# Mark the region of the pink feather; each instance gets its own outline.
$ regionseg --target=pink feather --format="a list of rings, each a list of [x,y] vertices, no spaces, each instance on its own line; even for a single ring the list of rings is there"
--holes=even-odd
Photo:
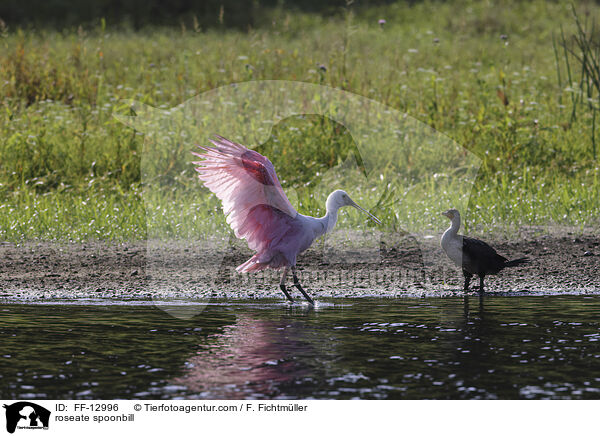
[[[259,271],[268,267],[276,269],[295,264],[297,247],[290,247],[291,236],[302,230],[296,219],[297,212],[287,198],[279,182],[274,168],[269,159],[254,151],[217,135],[215,140],[211,140],[215,148],[200,146],[204,153],[192,153],[204,160],[194,163],[200,179],[222,202],[224,213],[227,217],[227,222],[234,231],[236,237],[246,239],[250,249],[257,252],[252,258],[237,268],[239,272]]]

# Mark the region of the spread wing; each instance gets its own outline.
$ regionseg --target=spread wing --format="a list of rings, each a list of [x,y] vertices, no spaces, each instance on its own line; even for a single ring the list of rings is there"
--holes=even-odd
[[[198,146],[205,152],[193,154],[204,160],[194,163],[200,179],[222,202],[224,213],[227,217],[227,222],[235,232],[236,237],[246,239],[250,249],[259,252],[270,246],[273,241],[279,238],[289,230],[297,213],[286,196],[279,182],[273,165],[267,158],[256,152],[217,135],[215,140],[211,140],[215,147]]]

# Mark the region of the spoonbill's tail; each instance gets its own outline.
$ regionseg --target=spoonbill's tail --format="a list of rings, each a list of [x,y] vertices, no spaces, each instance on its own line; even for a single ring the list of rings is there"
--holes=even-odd
[[[259,259],[259,254],[256,254],[242,264],[236,267],[236,271],[240,273],[246,273],[264,270],[269,266],[259,262],[258,257]]]

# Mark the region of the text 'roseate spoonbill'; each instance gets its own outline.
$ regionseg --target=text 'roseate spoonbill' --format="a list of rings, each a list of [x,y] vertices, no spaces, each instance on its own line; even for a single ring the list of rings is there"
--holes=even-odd
[[[273,165],[267,158],[256,152],[217,135],[215,140],[211,140],[216,148],[199,146],[204,152],[194,154],[204,160],[195,163],[200,179],[222,202],[227,221],[234,231],[237,238],[246,239],[250,249],[256,252],[249,260],[236,268],[239,273],[258,271],[268,268],[283,269],[280,284],[281,289],[289,301],[294,302],[285,285],[287,273],[291,269],[295,285],[309,303],[314,304],[312,299],[301,286],[296,273],[296,261],[297,255],[307,249],[315,239],[332,230],[336,224],[338,210],[344,206],[352,206],[367,214],[375,223],[381,223],[375,216],[359,206],[343,190],[336,190],[328,196],[326,203],[326,215],[320,219],[299,214],[290,203],[279,182]]]
[[[492,274],[496,274],[505,268],[518,266],[530,262],[526,257],[509,261],[508,259],[498,254],[495,249],[486,243],[477,239],[464,236],[457,233],[460,227],[461,219],[459,211],[455,209],[451,209],[441,213],[451,220],[451,225],[444,233],[441,239],[441,246],[448,256],[455,264],[463,269],[463,274],[465,278],[464,291],[468,291],[470,281],[473,275],[478,275],[480,279],[479,293],[484,293],[484,276]]]

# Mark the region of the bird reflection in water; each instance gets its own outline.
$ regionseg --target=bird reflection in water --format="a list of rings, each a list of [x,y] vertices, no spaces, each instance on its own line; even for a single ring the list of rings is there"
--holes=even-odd
[[[240,315],[235,324],[225,327],[224,332],[209,338],[206,344],[201,347],[200,351],[185,363],[185,375],[171,380],[172,384],[186,387],[189,398],[239,399],[276,398],[280,393],[278,386],[301,376],[304,371],[297,365],[291,352],[297,346],[306,347],[306,344],[298,344],[288,336],[286,330],[290,325],[255,319],[246,315]]]

